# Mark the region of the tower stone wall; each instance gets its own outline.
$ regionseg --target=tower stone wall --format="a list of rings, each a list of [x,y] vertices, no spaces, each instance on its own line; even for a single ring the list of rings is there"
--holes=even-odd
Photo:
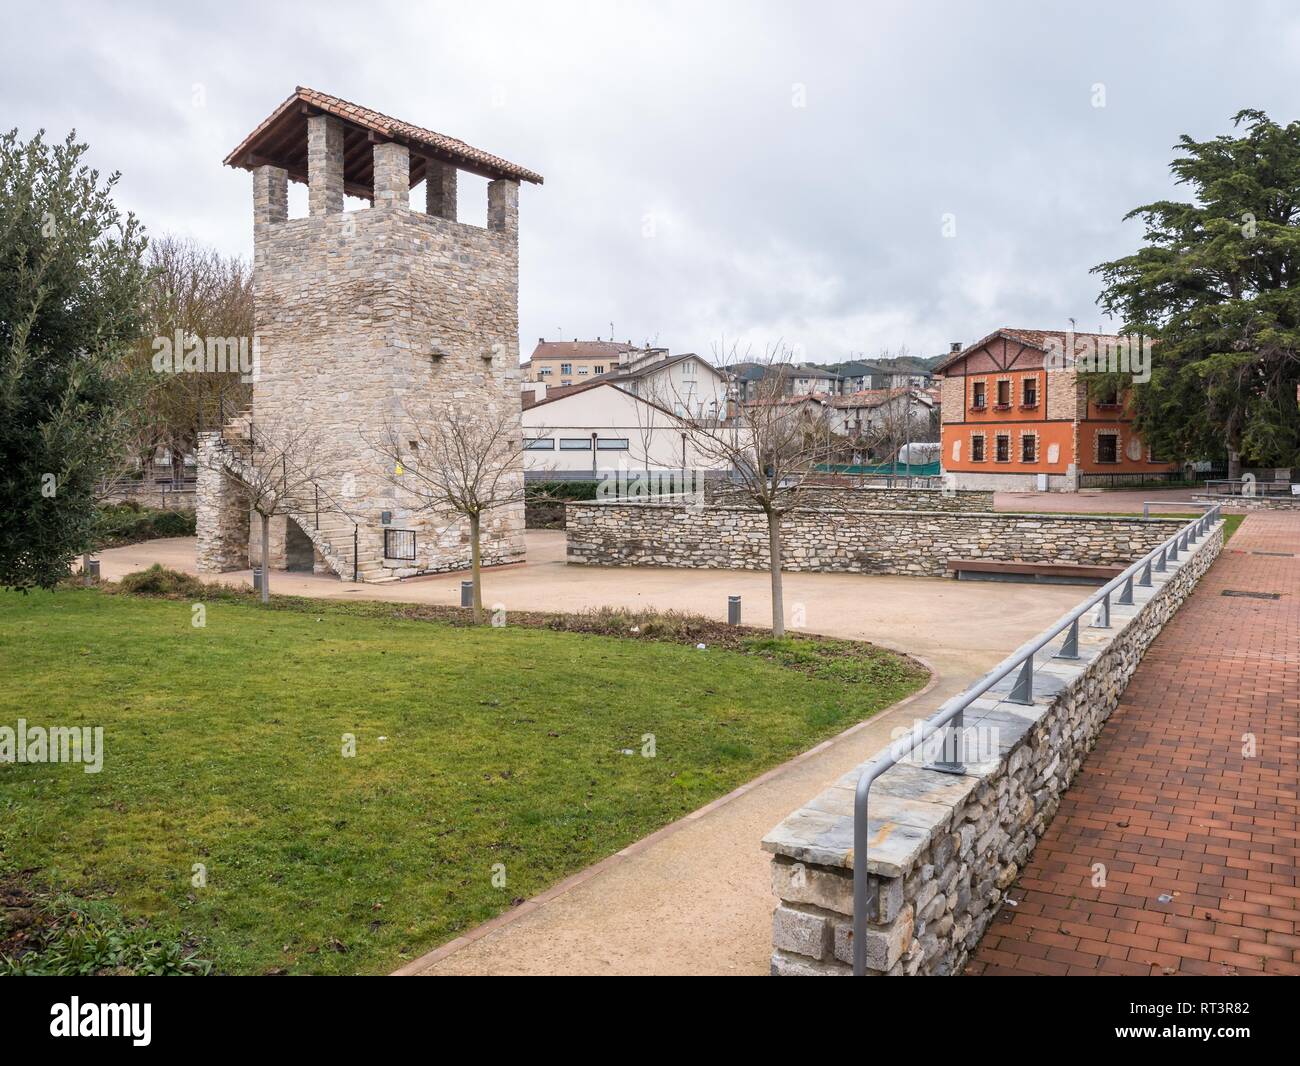
[[[457,413],[457,417],[519,415],[517,183],[495,181],[498,226],[482,228],[412,209],[392,195],[380,201],[378,179],[376,207],[258,225],[255,240],[254,289],[259,363],[253,401],[254,424],[311,427],[329,495],[360,520],[363,557],[383,557],[383,511],[391,512],[390,527],[415,530],[417,558],[399,568],[404,571],[448,570],[469,565],[468,530],[454,515],[422,516],[382,472],[385,465],[374,448],[389,426],[399,426],[407,411],[428,403]],[[523,504],[490,513],[481,530],[484,563],[518,562],[523,557]]]
[[[342,577],[351,560],[352,522],[357,524],[356,568],[362,581],[465,568],[470,562],[468,522],[456,515],[421,513],[414,498],[391,480],[377,445],[392,430],[401,430],[412,412],[431,408],[461,419],[511,420],[512,438],[521,438],[518,342],[518,181],[500,178],[489,183],[487,227],[456,221],[456,167],[389,140],[373,137],[373,206],[344,211],[344,130],[338,118],[323,113],[306,119],[309,216],[287,218],[288,168],[268,163],[252,166],[254,193],[255,368],[252,407],[253,431],[296,436],[319,489],[319,507],[334,512],[327,521],[302,508],[289,516],[317,543],[316,566],[327,560]],[[520,503],[485,514],[480,534],[484,565],[521,561],[524,553],[524,507]],[[258,527],[231,528],[229,501],[199,501],[201,528],[207,510],[223,558],[201,568],[231,567],[231,548],[240,533],[257,543]],[[384,556],[384,528],[415,532],[415,560],[396,560]],[[413,157],[424,165],[427,193],[417,209],[411,209],[410,179]],[[280,522],[271,555],[272,566],[289,560],[285,524]],[[506,479],[522,486],[522,463]]]

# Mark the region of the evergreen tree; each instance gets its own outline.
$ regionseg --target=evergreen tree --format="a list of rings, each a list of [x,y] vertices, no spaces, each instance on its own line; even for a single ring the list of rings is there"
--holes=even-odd
[[[1127,215],[1146,222],[1145,243],[1136,253],[1095,267],[1107,282],[1098,304],[1125,322],[1125,331],[1154,337],[1151,381],[1131,388],[1137,430],[1162,458],[1187,461],[1229,454],[1231,476],[1238,476],[1240,457],[1260,466],[1300,466],[1300,288],[1296,284],[1300,256],[1300,122],[1281,127],[1258,110],[1243,110],[1233,119],[1243,136],[1221,135],[1204,143],[1182,135],[1171,170],[1193,193],[1192,203],[1162,200],[1135,209]]]
[[[141,262],[146,242],[136,218],[119,214],[110,197],[118,174],[101,183],[99,173],[82,163],[87,148],[71,134],[60,144],[47,143],[42,133],[23,143],[15,130],[0,136],[0,587],[51,587],[67,574],[76,555],[94,547],[95,487],[122,460],[128,413],[138,394],[139,378],[126,370],[125,355],[140,333],[146,271]]]

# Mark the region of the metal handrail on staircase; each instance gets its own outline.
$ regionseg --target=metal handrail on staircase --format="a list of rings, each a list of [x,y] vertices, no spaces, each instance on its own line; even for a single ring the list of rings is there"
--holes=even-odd
[[[978,681],[950,699],[907,737],[893,744],[863,769],[855,790],[853,826],[853,975],[866,975],[866,918],[869,902],[869,826],[868,803],[871,786],[882,775],[947,726],[942,761],[929,767],[942,772],[964,774],[960,749],[964,710],[1001,680],[1020,670],[1006,701],[1026,705],[1033,704],[1034,655],[1064,631],[1069,631],[1054,658],[1078,660],[1080,619],[1093,608],[1101,606],[1092,628],[1110,628],[1112,596],[1118,605],[1134,604],[1134,586],[1151,587],[1154,573],[1162,573],[1220,520],[1221,506],[1215,503],[1200,517],[1192,521],[1134,563],[1043,632],[1024,644]],[[951,757],[947,747],[952,742]]]
[[[359,521],[345,506],[319,484],[315,477],[291,460],[286,451],[280,451],[278,455],[273,456],[270,461],[272,467],[278,462],[283,466],[282,484],[287,500],[287,467],[292,464],[296,472],[309,482],[313,487],[314,527],[319,533],[320,525],[320,498],[323,494],[332,507],[327,508],[327,513],[339,513],[352,523],[352,582],[359,583]],[[229,419],[217,433],[218,446],[240,461],[253,462],[253,453],[255,449],[255,424],[250,410],[247,420],[249,453],[246,460],[241,458],[237,446],[225,436],[226,429],[231,422],[242,421],[242,412]]]

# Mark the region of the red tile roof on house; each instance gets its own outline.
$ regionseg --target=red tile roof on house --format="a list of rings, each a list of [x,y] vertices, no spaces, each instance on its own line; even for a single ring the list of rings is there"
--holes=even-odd
[[[1065,330],[1041,330],[1004,327],[997,330],[987,336],[957,352],[952,353],[934,368],[935,374],[960,360],[973,351],[1000,337],[1003,337],[1045,352],[1048,339],[1055,339],[1064,347],[1067,334]],[[1089,339],[1094,342],[1103,341],[1113,342],[1118,339],[1118,335],[1080,332],[1074,332],[1075,341]]]
[[[488,178],[543,183],[542,175],[456,139],[317,91],[301,86],[224,159],[226,165],[248,169],[267,164],[283,167],[295,181],[307,182],[307,117],[315,112],[336,115],[344,123],[344,187],[349,194],[366,198],[373,196],[373,137],[405,144],[411,148],[411,186],[424,180],[426,156]]]
[[[555,359],[613,357],[636,350],[635,346],[629,343],[606,341],[548,341],[541,339],[535,348],[530,359]]]

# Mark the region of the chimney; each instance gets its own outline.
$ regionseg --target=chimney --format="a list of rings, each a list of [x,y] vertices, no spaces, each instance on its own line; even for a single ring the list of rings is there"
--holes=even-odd
[[[950,353],[956,353],[962,351],[962,342],[950,342]]]

